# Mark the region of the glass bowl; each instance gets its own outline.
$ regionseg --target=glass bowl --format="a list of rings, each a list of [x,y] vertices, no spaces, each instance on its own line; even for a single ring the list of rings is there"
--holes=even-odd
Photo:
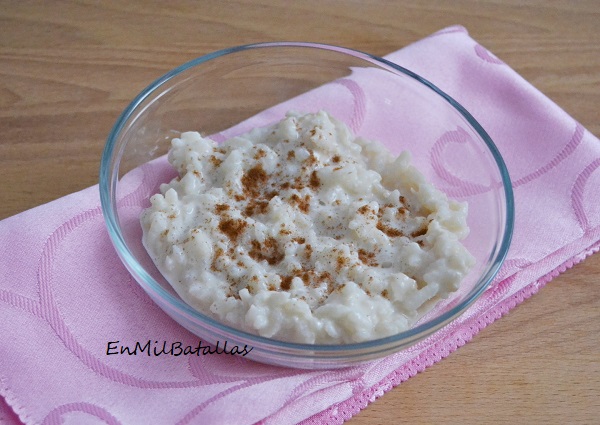
[[[108,137],[101,161],[100,192],[103,212],[110,237],[123,263],[146,293],[171,317],[205,342],[253,347],[247,358],[265,363],[298,368],[326,368],[343,367],[377,358],[410,347],[458,317],[484,292],[496,275],[509,247],[513,226],[513,197],[509,176],[501,155],[490,138],[469,112],[431,83],[410,71],[378,57],[341,47],[308,43],[282,42],[240,46],[206,55],[178,67],[157,80],[141,92],[121,114]],[[196,131],[220,141],[254,127],[279,121],[289,109],[305,112],[328,111],[348,125],[357,135],[384,143],[393,154],[409,149],[415,164],[429,181],[452,198],[468,202],[470,235],[463,241],[477,262],[456,293],[441,301],[410,330],[386,338],[348,345],[317,345],[283,342],[250,334],[227,326],[193,309],[180,299],[155,267],[141,243],[140,212],[149,205],[148,197],[159,191],[159,185],[176,176],[164,159],[172,139],[184,131]]]

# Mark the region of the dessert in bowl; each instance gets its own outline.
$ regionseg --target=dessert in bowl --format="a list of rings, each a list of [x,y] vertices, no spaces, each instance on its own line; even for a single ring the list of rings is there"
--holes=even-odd
[[[210,54],[178,67],[149,86],[123,112],[109,136],[102,160],[100,182],[102,206],[110,235],[122,261],[141,286],[166,313],[206,342],[253,347],[247,358],[267,363],[304,368],[341,367],[379,357],[408,347],[425,338],[463,313],[491,283],[508,251],[513,223],[513,201],[508,173],[499,152],[481,126],[463,107],[428,81],[408,70],[377,57],[340,47],[305,43],[268,43],[238,47]]]

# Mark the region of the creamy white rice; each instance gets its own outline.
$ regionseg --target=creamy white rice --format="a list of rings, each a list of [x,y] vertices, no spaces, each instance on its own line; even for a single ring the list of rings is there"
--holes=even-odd
[[[279,123],[252,131],[219,144],[194,132],[187,132],[172,140],[169,161],[179,171],[179,177],[160,187],[161,193],[151,197],[151,206],[142,215],[143,243],[157,267],[184,300],[198,310],[230,326],[274,339],[305,343],[340,344],[366,341],[392,335],[408,329],[431,304],[458,289],[460,282],[474,264],[474,259],[459,241],[468,234],[466,204],[453,201],[430,184],[410,163],[410,153],[404,152],[395,159],[381,144],[354,137],[345,125],[324,112],[303,115],[290,113]]]

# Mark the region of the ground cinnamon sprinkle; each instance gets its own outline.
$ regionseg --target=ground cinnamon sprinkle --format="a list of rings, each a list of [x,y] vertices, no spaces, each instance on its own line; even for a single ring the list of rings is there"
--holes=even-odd
[[[218,267],[217,262],[219,258],[221,258],[224,253],[223,249],[221,248],[217,248],[214,254],[211,264],[211,270],[214,271],[218,271]]]
[[[305,194],[304,198],[300,198],[297,194],[293,194],[290,198],[290,201],[295,205],[304,213],[308,213],[310,209],[310,196]]]
[[[305,161],[305,163],[309,166],[315,165],[318,162],[313,150],[308,150],[309,154],[309,156]]]
[[[363,263],[369,266],[375,267],[379,266],[375,259],[376,256],[374,252],[370,252],[363,249],[359,249],[358,252],[359,260]]]
[[[252,240],[251,243],[252,248],[249,252],[249,254],[254,260],[258,261],[262,261],[266,260],[269,265],[275,265],[281,262],[285,258],[285,254],[279,250],[278,244],[276,239],[271,237],[272,238],[268,238],[262,243],[256,240]]]
[[[387,236],[392,237],[396,237],[403,236],[403,233],[399,230],[385,225],[380,221],[377,222],[376,228],[386,234]]]
[[[306,271],[302,273],[300,277],[305,285],[305,286],[309,286],[311,281],[311,271]]]
[[[369,206],[370,205],[364,205],[357,210],[358,212],[359,213],[364,215],[369,213],[373,211],[372,210]]]
[[[246,230],[247,224],[244,220],[227,218],[220,221],[218,227],[221,232],[228,236],[231,241],[236,242],[241,235]]]
[[[309,185],[311,189],[316,190],[320,187],[321,183],[319,178],[318,177],[316,170],[315,170],[311,173],[310,178]]]
[[[426,234],[428,230],[428,227],[426,226],[424,227],[411,233],[411,236],[414,238],[422,236]]]
[[[328,272],[322,272],[319,277],[322,281],[332,280],[332,277],[330,273]]]
[[[312,245],[308,244],[306,245],[305,246],[305,255],[308,261],[312,256],[313,250]]]
[[[291,186],[292,189],[301,190],[305,187],[304,186],[302,182],[302,178],[299,176],[294,179],[294,183]]]
[[[282,281],[281,282],[280,288],[285,291],[289,291],[291,289],[291,285],[293,278],[293,276],[280,276]]]
[[[221,213],[230,209],[230,206],[226,204],[217,204],[215,207],[216,214],[217,213]]]
[[[291,275],[280,275],[282,282],[280,288],[283,290],[287,290],[291,289],[291,284],[294,278],[296,277],[300,278],[303,283],[305,287],[311,286],[313,281],[313,277],[315,277],[315,272],[311,270],[297,269],[293,270]]]
[[[257,214],[264,214],[266,213],[268,208],[269,202],[265,201],[255,201],[253,200],[249,202],[244,211],[244,214],[249,217],[254,215]]]
[[[244,175],[241,180],[245,190],[248,194],[255,197],[259,195],[261,189],[268,180],[268,176],[263,168],[261,163],[252,168],[247,171]]]
[[[342,268],[348,265],[348,259],[345,257],[340,255],[340,256],[337,257],[336,262],[336,272],[340,272]]]
[[[214,167],[218,167],[222,164],[222,160],[217,158],[217,157],[213,155],[211,156],[210,157],[210,161]]]

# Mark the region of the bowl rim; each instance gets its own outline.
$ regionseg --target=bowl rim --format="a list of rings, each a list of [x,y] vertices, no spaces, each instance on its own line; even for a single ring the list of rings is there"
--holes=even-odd
[[[320,354],[359,352],[373,353],[373,349],[394,346],[398,350],[409,346],[429,336],[465,312],[490,285],[497,274],[507,255],[514,229],[514,199],[512,185],[505,162],[494,142],[475,118],[458,102],[427,79],[410,70],[384,58],[357,50],[330,44],[294,41],[279,41],[247,44],[232,47],[212,52],[189,61],[169,71],[144,88],[129,104],[118,117],[107,138],[100,162],[99,184],[101,207],[110,238],[119,256],[130,273],[134,274],[136,282],[146,290],[150,289],[178,311],[191,316],[205,324],[216,328],[221,332],[244,341],[257,343],[257,347],[284,350],[290,355],[302,356],[302,352],[306,352],[312,358],[318,358]],[[121,232],[116,211],[116,190],[121,151],[114,156],[118,137],[131,116],[144,101],[171,79],[192,68],[216,58],[248,50],[281,47],[309,48],[337,52],[360,59],[392,72],[401,73],[417,81],[435,92],[461,114],[484,142],[497,165],[501,178],[505,201],[505,223],[501,241],[491,267],[478,281],[472,294],[444,313],[403,332],[386,337],[358,343],[342,344],[314,344],[290,342],[272,339],[240,330],[225,324],[196,310],[161,286],[144,268],[129,249]],[[142,278],[148,289],[137,278]]]

